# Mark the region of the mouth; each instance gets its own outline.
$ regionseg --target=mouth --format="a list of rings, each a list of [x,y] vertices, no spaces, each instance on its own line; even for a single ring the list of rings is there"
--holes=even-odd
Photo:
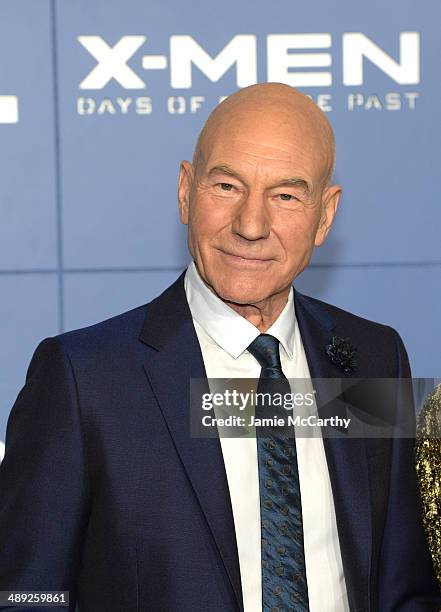
[[[220,253],[226,257],[231,263],[235,263],[241,265],[252,265],[258,266],[262,265],[267,264],[273,260],[273,258],[253,257],[249,255],[239,254],[227,251],[222,249],[218,249]]]

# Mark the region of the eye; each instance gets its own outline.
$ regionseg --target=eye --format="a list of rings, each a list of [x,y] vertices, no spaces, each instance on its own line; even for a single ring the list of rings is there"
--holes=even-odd
[[[230,191],[233,189],[233,185],[232,184],[221,182],[219,185],[221,189],[221,190],[226,191]]]
[[[278,196],[281,200],[285,201],[289,201],[297,199],[298,198],[294,198],[296,197],[290,194],[282,193],[280,194],[278,194]]]

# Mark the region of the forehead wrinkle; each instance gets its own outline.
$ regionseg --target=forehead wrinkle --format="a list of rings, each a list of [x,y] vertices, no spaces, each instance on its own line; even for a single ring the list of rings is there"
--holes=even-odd
[[[234,142],[228,147],[230,156],[234,161],[236,153],[240,163],[249,165],[250,161],[257,167],[261,164],[265,170],[265,162],[277,162],[285,167],[289,164],[293,164],[292,155],[293,151],[284,150],[278,147],[259,143],[241,141],[242,146],[236,146]],[[222,149],[226,148],[225,144],[221,139],[212,150],[212,157],[216,157],[218,153],[216,150],[218,148]],[[295,149],[297,149],[297,155],[304,156],[300,146]],[[256,151],[252,149],[262,148],[262,151]],[[228,163],[222,164],[228,167]],[[266,153],[267,148],[270,152]],[[291,150],[293,146],[291,142]],[[216,163],[215,165],[222,165]]]
[[[248,137],[234,136],[230,138],[230,131],[239,130],[244,126],[236,126],[228,121],[221,128],[213,131],[211,135],[212,145],[208,157],[216,157],[220,153],[219,157],[223,156],[223,151],[228,149],[230,156],[236,154],[255,163],[264,162],[274,162],[284,164],[308,162],[314,158],[317,163],[315,167],[323,166],[323,173],[329,168],[329,153],[323,143],[323,138],[319,138],[317,134],[307,129],[303,130],[301,126],[294,132],[291,140],[285,140],[275,129],[272,143],[268,138],[268,129],[263,128],[263,140]],[[250,131],[253,127],[250,123],[245,128]],[[259,130],[261,126],[257,123],[255,131]],[[274,133],[269,129],[270,137]]]
[[[263,143],[259,141],[240,139],[235,138],[231,144],[231,149],[238,148],[239,150],[243,147],[251,147],[262,150],[259,152],[254,153],[251,151],[247,150],[246,153],[255,157],[264,156],[276,160],[281,156],[285,157],[288,161],[291,156],[290,151],[293,144],[292,142],[280,142],[280,146],[267,143]],[[272,152],[277,156],[275,157],[270,157],[265,155],[265,151]]]

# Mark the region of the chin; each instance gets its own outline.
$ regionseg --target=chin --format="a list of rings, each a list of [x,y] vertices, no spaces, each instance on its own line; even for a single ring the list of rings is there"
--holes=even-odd
[[[239,304],[254,304],[262,301],[269,297],[273,294],[273,288],[263,279],[259,281],[251,281],[248,279],[245,281],[232,277],[220,280],[218,279],[211,285],[216,293],[222,300]]]

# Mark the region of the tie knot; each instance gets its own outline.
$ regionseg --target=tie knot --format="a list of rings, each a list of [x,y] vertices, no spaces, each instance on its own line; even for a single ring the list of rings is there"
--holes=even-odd
[[[281,369],[281,364],[279,350],[279,340],[270,334],[260,334],[248,347],[248,351],[252,354],[259,363],[263,369],[272,368]]]

